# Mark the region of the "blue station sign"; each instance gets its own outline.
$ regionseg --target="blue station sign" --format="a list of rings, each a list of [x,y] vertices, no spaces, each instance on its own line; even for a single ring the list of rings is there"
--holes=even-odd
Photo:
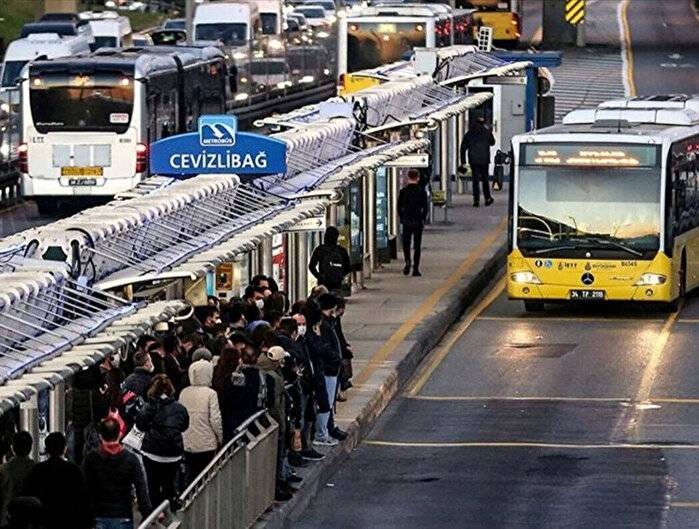
[[[237,131],[237,117],[230,115],[212,115],[199,117],[198,131],[169,137],[155,142],[151,145],[150,160],[150,171],[154,174],[177,176],[209,174],[267,175],[286,172],[286,142],[257,134]]]

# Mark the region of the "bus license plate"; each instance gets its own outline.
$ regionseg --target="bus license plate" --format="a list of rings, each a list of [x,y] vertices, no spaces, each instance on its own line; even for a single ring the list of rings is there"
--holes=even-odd
[[[68,180],[69,186],[93,186],[97,185],[97,180],[94,178],[72,178]]]
[[[569,290],[569,299],[574,300],[605,300],[605,292],[602,290]]]
[[[103,168],[95,166],[83,167],[68,166],[61,168],[61,177],[99,177],[103,176]]]

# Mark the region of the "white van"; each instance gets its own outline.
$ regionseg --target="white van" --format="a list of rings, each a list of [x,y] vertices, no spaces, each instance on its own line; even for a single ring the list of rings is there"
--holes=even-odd
[[[130,47],[133,43],[133,34],[129,19],[113,11],[95,12],[87,11],[80,14],[81,19],[89,21],[95,40],[94,50],[104,47]]]
[[[225,47],[241,48],[248,47],[258,38],[262,31],[262,25],[258,6],[254,3],[217,2],[197,5],[193,21],[194,41],[221,41]]]
[[[25,65],[38,57],[43,57],[49,59],[90,53],[90,44],[88,38],[81,36],[72,36],[62,37],[55,33],[34,33],[24,38],[18,39],[10,43],[7,49],[0,73],[0,87],[5,88],[13,87],[19,84],[20,73]]]

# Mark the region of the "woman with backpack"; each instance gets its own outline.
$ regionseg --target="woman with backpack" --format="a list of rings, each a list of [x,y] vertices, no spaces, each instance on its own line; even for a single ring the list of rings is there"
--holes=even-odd
[[[148,482],[149,494],[153,505],[158,505],[165,500],[174,500],[176,493],[175,489],[176,477],[180,462],[184,454],[183,432],[189,428],[189,416],[186,408],[174,398],[175,389],[167,375],[159,374],[154,377],[148,391],[148,400],[143,409],[136,418],[136,428],[145,433],[141,449]]]

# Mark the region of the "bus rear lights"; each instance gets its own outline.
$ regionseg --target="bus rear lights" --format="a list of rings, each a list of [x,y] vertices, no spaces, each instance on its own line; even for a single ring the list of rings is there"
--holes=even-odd
[[[510,278],[514,283],[525,284],[543,284],[540,280],[533,272],[527,271],[519,271],[511,274]]]
[[[147,145],[142,143],[136,144],[136,173],[143,173],[147,171],[148,163],[148,152],[149,150]]]
[[[18,146],[17,151],[19,159],[18,160],[19,169],[20,173],[28,173],[28,145],[25,143],[23,143]]]
[[[660,274],[650,273],[643,273],[635,284],[635,286],[656,286],[664,284],[667,280],[666,276]]]

